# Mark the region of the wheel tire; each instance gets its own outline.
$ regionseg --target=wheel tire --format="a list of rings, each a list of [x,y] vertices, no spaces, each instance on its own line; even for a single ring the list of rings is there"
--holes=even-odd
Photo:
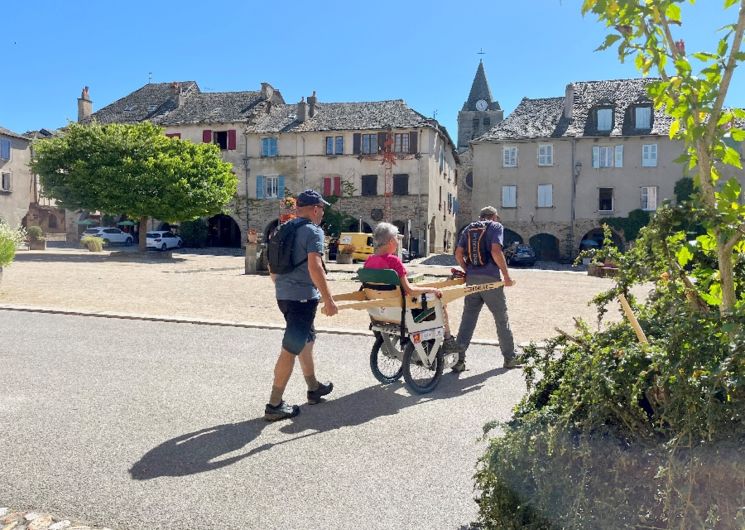
[[[131,246],[133,243],[133,239],[131,238],[127,238],[125,242],[126,247],[127,246]]]
[[[415,350],[413,342],[408,342],[404,350],[403,363],[403,376],[407,386],[412,392],[419,394],[423,394],[431,392],[437,385],[442,375],[444,364],[442,349],[438,351],[435,357],[433,365],[428,369],[417,363],[419,357]],[[425,351],[429,354],[435,340],[424,341]]]
[[[161,246],[161,251],[166,251],[167,249],[167,244],[165,243],[164,242]]]
[[[399,361],[388,356],[382,351],[384,347],[384,339],[380,332],[375,332],[376,339],[371,351],[370,358],[370,368],[375,378],[381,383],[385,385],[393,383],[400,379],[403,374],[403,364]]]
[[[108,246],[110,245],[110,241],[107,239],[103,239],[102,241],[102,245],[104,246]]]

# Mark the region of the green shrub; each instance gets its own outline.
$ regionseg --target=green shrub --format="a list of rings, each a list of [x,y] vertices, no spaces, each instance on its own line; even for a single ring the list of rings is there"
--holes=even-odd
[[[4,267],[10,265],[14,258],[17,246],[22,244],[26,237],[26,233],[23,228],[13,229],[6,223],[0,219],[0,267]]]
[[[42,228],[34,225],[35,226],[29,226],[26,230],[27,235],[30,240],[41,241],[45,240],[44,234]]]
[[[101,252],[103,249],[103,242],[102,238],[98,237],[90,236],[86,236],[81,239],[81,245],[85,248],[92,252]]]
[[[179,228],[179,234],[183,241],[184,247],[200,248],[205,246],[208,238],[208,227],[206,222],[200,218],[192,221],[186,221],[181,224]]]

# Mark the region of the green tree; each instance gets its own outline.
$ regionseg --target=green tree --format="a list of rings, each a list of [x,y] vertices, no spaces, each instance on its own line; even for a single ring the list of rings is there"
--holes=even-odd
[[[685,1],[693,5],[696,0],[584,0],[582,14],[593,13],[612,30],[599,49],[605,49],[617,44],[620,61],[633,56],[638,69],[646,76],[656,68],[662,80],[649,88],[650,94],[658,108],[663,108],[673,119],[669,137],[683,140],[687,149],[683,160],[694,173],[694,182],[697,189],[694,199],[701,210],[701,221],[715,246],[718,260],[716,278],[708,295],[717,299],[722,313],[731,313],[737,304],[733,268],[739,253],[745,250],[745,207],[742,203],[741,186],[734,177],[723,182],[723,167],[729,166],[742,170],[740,155],[730,144],[745,141],[745,132],[736,120],[745,118],[745,109],[725,109],[724,104],[733,74],[737,66],[745,57],[741,49],[745,27],[745,0],[724,0],[724,9],[739,6],[739,12],[734,23],[724,26],[715,50],[687,54],[684,41],[674,36],[674,30],[682,25],[681,6]]]
[[[198,144],[164,136],[162,129],[148,122],[136,124],[70,124],[60,137],[38,140],[34,145],[34,159],[31,164],[33,170],[39,175],[46,194],[55,199],[63,206],[70,209],[99,210],[103,212],[125,214],[140,221],[140,250],[145,251],[145,234],[148,218],[155,218],[170,222],[184,221],[219,213],[237,192],[237,178],[232,171],[232,165],[222,160],[217,146],[210,144]]]

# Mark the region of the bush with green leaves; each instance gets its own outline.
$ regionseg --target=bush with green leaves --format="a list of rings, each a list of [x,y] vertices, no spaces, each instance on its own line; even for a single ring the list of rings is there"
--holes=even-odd
[[[28,238],[33,241],[41,241],[45,240],[44,233],[41,227],[34,225],[27,227],[26,231]]]
[[[205,246],[208,238],[208,225],[202,218],[190,221],[186,221],[180,224],[179,229],[179,234],[182,239],[184,247],[200,248]]]
[[[16,248],[18,245],[22,244],[26,237],[26,233],[23,228],[13,229],[8,224],[1,220],[0,221],[0,267],[4,267],[10,265],[15,256]]]
[[[93,236],[84,236],[81,240],[81,246],[85,248],[92,252],[101,252],[103,249],[103,242],[102,238]]]

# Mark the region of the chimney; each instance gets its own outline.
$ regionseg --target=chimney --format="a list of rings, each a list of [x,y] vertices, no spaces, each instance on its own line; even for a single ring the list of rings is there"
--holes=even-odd
[[[78,100],[78,122],[81,122],[86,119],[90,117],[92,113],[92,102],[89,98],[89,87],[85,86],[82,91],[81,96]]]
[[[267,100],[271,100],[272,97],[274,93],[274,89],[273,88],[269,83],[263,82],[261,84],[261,95],[263,99]]]
[[[572,82],[566,86],[563,116],[568,119],[572,119],[574,99],[574,88]]]
[[[301,102],[298,103],[296,117],[297,121],[302,123],[306,120],[307,112],[307,105],[304,98],[301,98]]]
[[[309,113],[309,117],[312,117],[311,118],[315,115],[316,111],[316,106],[317,100],[316,95],[316,91],[314,90],[311,96],[308,97]]]

